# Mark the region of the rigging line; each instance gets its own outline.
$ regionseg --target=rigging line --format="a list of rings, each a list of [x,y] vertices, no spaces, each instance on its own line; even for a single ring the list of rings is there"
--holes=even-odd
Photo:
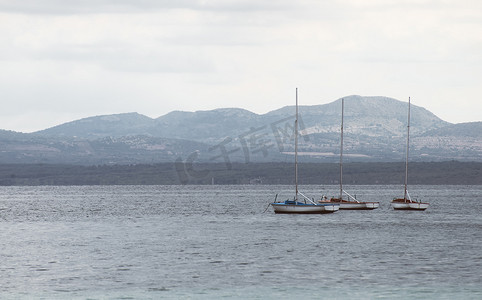
[[[271,204],[272,203],[268,203],[268,205],[264,211],[263,210],[263,214],[266,212]],[[275,196],[275,198],[274,202],[276,202],[278,195],[277,193]]]
[[[272,203],[268,203],[268,205],[264,211],[263,210],[263,214],[266,212],[271,204]]]

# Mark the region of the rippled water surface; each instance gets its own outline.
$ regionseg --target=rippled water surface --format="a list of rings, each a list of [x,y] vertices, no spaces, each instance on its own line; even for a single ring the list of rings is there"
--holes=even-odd
[[[425,212],[394,211],[388,206],[391,199],[402,194],[401,186],[350,186],[346,188],[361,200],[380,201],[381,208],[371,211],[342,211],[327,215],[275,215],[267,205],[279,193],[278,200],[292,196],[291,186],[98,186],[64,187],[0,187],[0,299],[40,298],[53,299],[160,299],[207,299],[218,298],[263,299],[375,298],[482,299],[482,186],[415,186],[411,188],[411,196],[431,203]],[[307,186],[300,188],[304,194],[318,198],[323,194],[336,195],[337,186]]]

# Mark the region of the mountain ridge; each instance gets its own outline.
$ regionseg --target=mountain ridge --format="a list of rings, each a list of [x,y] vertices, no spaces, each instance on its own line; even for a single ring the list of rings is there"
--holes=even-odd
[[[136,112],[96,116],[76,120],[32,133],[17,133],[9,131],[0,131],[0,162],[50,163],[55,162],[82,164],[110,163],[144,163],[193,160],[205,162],[224,162],[227,166],[234,161],[243,162],[292,161],[293,148],[295,106],[287,106],[262,114],[257,114],[241,108],[223,108],[192,112],[174,111],[156,118],[151,118]],[[402,161],[404,157],[408,103],[387,97],[350,95],[345,97],[344,142],[346,160],[381,161]],[[444,121],[426,109],[412,104],[411,109],[411,160],[420,161],[463,160],[482,161],[481,122],[454,124]],[[304,161],[325,162],[335,162],[340,146],[341,98],[327,104],[299,106],[300,143],[299,150],[304,154],[300,159]]]
[[[160,137],[183,138],[198,140],[205,140],[205,137],[199,138],[203,130],[211,131],[211,142],[225,138],[224,134],[220,135],[213,131],[220,127],[230,136],[235,136],[241,134],[241,130],[267,125],[288,117],[294,117],[294,106],[286,106],[263,114],[257,114],[241,108],[220,108],[212,110],[201,110],[192,112],[182,111],[173,111],[156,118],[151,118],[135,112],[109,115],[94,116],[73,121],[35,132],[35,134],[50,135],[74,136],[88,138],[96,138],[104,136],[119,136],[143,134],[147,134]],[[397,134],[403,131],[398,127],[403,127],[407,116],[402,112],[407,109],[407,103],[389,97],[375,96],[365,97],[354,95],[345,97],[345,112],[346,122],[350,123],[350,119],[358,118],[359,122],[355,127],[370,127],[373,118],[396,120],[399,122],[388,127],[392,133]],[[319,128],[328,125],[336,125],[341,116],[341,98],[327,104],[305,106],[299,104],[299,113],[306,126],[312,128],[311,133],[327,131]],[[431,129],[440,128],[451,123],[442,120],[426,109],[412,104],[414,134]],[[187,127],[191,130],[186,130],[181,127]]]

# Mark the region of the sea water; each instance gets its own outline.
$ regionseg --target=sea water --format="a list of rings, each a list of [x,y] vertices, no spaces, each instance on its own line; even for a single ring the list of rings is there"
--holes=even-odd
[[[363,201],[380,201],[380,208],[370,211],[344,211],[323,215],[276,215],[267,203],[294,197],[293,186],[246,185],[242,186],[76,186],[0,187],[0,299],[232,299],[375,299],[427,299],[482,299],[482,186],[411,186],[410,195],[431,204],[426,211],[395,211],[389,207],[392,198],[403,196],[403,186],[348,186],[344,188]],[[299,189],[304,195],[318,199],[323,194],[329,196],[336,195],[338,186],[303,186]]]

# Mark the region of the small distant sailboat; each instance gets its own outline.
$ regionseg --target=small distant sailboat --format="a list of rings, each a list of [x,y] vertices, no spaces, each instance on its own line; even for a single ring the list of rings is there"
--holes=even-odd
[[[410,196],[407,188],[408,180],[408,168],[409,146],[410,120],[410,98],[409,96],[408,111],[407,134],[406,156],[405,173],[404,194],[404,198],[397,198],[393,199],[391,203],[393,208],[396,210],[418,210],[422,211],[428,208],[429,203],[425,203],[412,200]]]
[[[295,130],[295,196],[293,200],[287,200],[283,202],[276,202],[276,197],[274,202],[269,204],[273,207],[275,213],[286,214],[317,214],[332,213],[339,210],[340,205],[336,203],[316,203],[311,199],[302,194],[298,189],[298,130],[298,90],[296,87],[296,107]],[[300,194],[304,199],[304,201],[299,201]]]
[[[359,201],[354,197],[345,191],[343,189],[343,146],[344,112],[344,99],[342,99],[341,129],[341,133],[340,160],[340,176],[339,180],[340,184],[340,192],[338,198],[333,197],[327,201],[322,198],[319,203],[340,203],[340,210],[370,210],[375,209],[379,207],[379,202],[363,202]],[[343,194],[347,195],[349,199],[343,199]]]

